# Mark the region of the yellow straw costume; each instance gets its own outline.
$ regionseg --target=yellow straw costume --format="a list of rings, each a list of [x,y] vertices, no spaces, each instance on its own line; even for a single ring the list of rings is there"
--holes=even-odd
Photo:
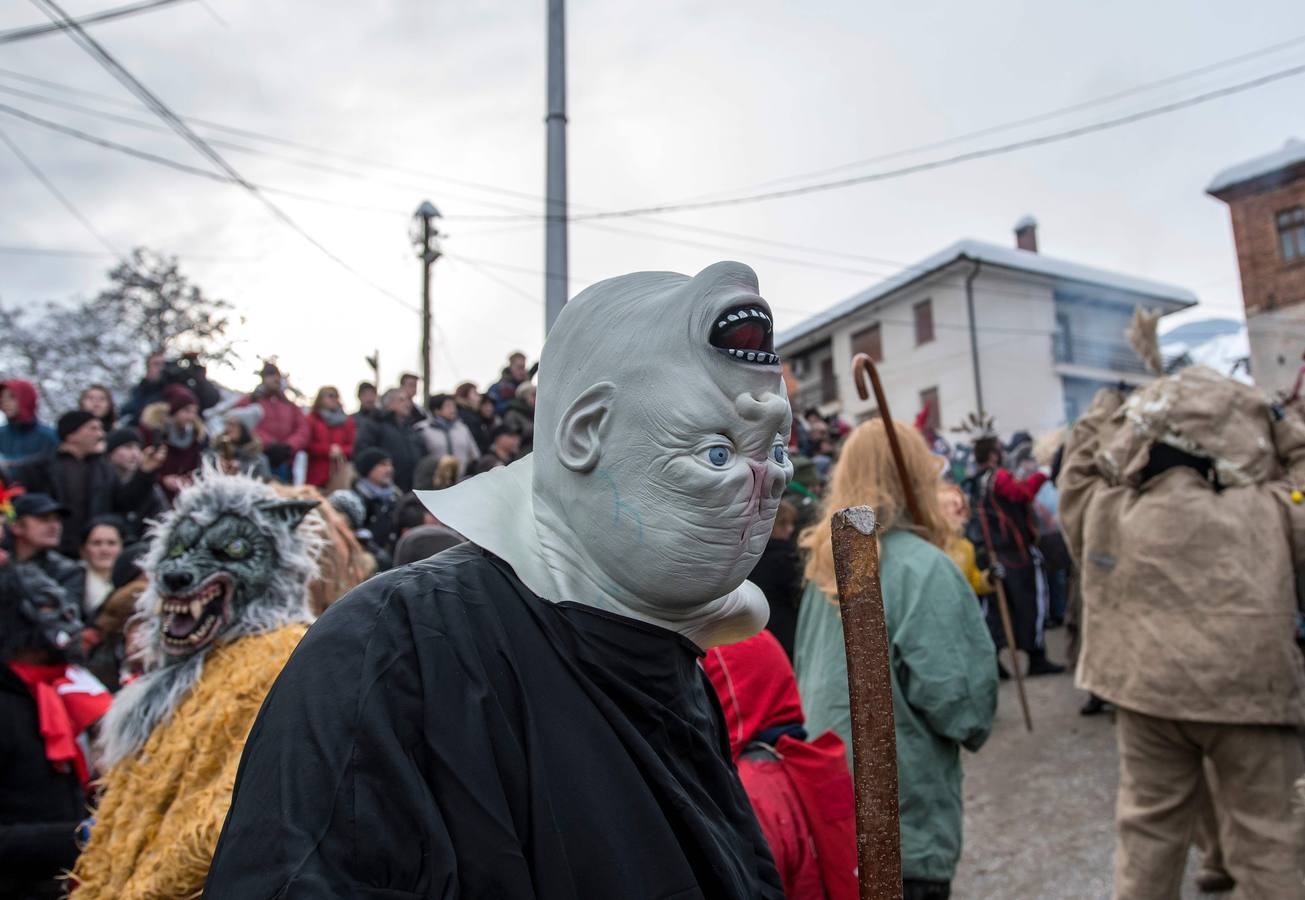
[[[266,695],[308,626],[294,623],[265,634],[246,636],[214,647],[206,659],[202,676],[169,718],[157,726],[140,751],[121,760],[104,777],[105,794],[98,810],[90,844],[73,871],[74,900],[175,900],[200,896],[228,808],[243,746]]]

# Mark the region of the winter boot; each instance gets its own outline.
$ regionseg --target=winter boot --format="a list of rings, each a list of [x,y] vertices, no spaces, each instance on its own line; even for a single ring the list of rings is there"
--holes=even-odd
[[[1030,661],[1027,675],[1032,676],[1061,674],[1066,671],[1065,666],[1054,663],[1047,659],[1045,649],[1039,648],[1029,652]]]

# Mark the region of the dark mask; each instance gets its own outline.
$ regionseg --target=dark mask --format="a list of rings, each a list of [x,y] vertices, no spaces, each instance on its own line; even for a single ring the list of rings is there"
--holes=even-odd
[[[26,650],[45,650],[64,660],[75,661],[81,656],[80,636],[83,626],[79,604],[64,589],[36,566],[26,563],[16,563],[0,569],[0,651],[6,659]]]

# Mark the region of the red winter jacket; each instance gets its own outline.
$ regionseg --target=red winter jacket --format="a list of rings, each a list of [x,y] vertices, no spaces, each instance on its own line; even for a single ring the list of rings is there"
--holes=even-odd
[[[330,449],[332,445],[338,445],[347,459],[351,459],[356,432],[354,418],[346,416],[343,423],[338,426],[328,425],[315,411],[308,414],[309,438],[307,446],[308,462],[306,477],[306,483],[317,487],[324,487],[331,478],[331,466]]]
[[[801,726],[804,721],[795,675],[783,648],[770,632],[764,631],[747,641],[708,650],[703,665],[721,701],[729,737],[731,754],[770,848],[789,900],[854,900],[858,897],[854,797],[843,741],[831,731],[808,743],[789,734],[774,736],[784,726]]]
[[[253,430],[255,435],[266,447],[272,444],[286,444],[296,453],[306,449],[309,438],[308,421],[300,409],[282,394],[266,392],[261,388],[241,399],[235,406],[240,407],[256,404],[262,408],[263,415]]]

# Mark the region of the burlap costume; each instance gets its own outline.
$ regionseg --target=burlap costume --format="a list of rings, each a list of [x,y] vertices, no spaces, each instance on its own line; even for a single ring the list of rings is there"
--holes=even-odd
[[[1305,671],[1295,643],[1296,572],[1305,560],[1305,505],[1292,498],[1296,486],[1305,484],[1305,426],[1275,414],[1258,391],[1198,366],[1140,388],[1127,400],[1115,390],[1103,390],[1073,429],[1060,478],[1060,516],[1070,549],[1082,568],[1083,620],[1077,684],[1118,706],[1121,765],[1116,897],[1175,897],[1196,811],[1202,761],[1209,759],[1219,773],[1215,804],[1230,823],[1225,862],[1246,896],[1305,897],[1292,857],[1298,838],[1289,816],[1292,783],[1305,769],[1294,728],[1305,724]],[[1148,479],[1147,464],[1157,443],[1212,461],[1222,491],[1190,466],[1178,465]]]

